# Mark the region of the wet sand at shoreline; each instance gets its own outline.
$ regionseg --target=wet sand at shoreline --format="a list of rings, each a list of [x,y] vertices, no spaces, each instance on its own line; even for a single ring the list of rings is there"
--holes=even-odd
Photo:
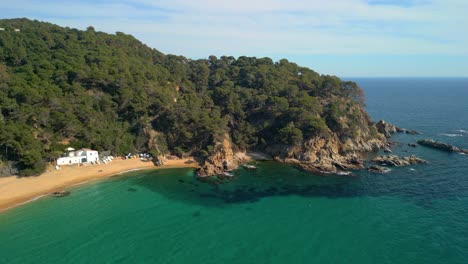
[[[71,166],[61,166],[59,170],[55,170],[54,166],[49,166],[46,172],[36,177],[25,177],[21,178],[13,177],[8,177],[0,178],[0,212],[4,211],[55,191],[60,191],[67,187],[94,180],[109,177],[121,173],[134,170],[145,169],[177,168],[190,167],[195,168],[199,164],[190,158],[186,159],[167,160],[163,166],[159,167],[155,166],[153,162],[149,161],[142,161],[139,159],[130,159],[128,160],[116,159],[107,164],[91,165],[79,166],[75,165]]]

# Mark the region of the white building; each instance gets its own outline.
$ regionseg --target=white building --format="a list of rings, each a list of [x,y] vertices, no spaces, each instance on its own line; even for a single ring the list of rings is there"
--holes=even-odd
[[[14,29],[15,32],[20,32],[20,29]]]
[[[0,28],[0,31],[5,31],[5,29],[4,28]]]
[[[67,151],[69,151],[67,156],[66,157],[62,157],[57,159],[57,165],[69,165],[85,163],[97,162],[99,159],[98,151],[93,150],[89,149],[81,149],[77,151],[72,151],[75,149],[71,148],[68,148]]]

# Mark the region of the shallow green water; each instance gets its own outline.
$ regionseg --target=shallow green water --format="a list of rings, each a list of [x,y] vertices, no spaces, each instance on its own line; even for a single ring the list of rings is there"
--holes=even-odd
[[[422,147],[412,148],[404,144],[394,152],[403,155],[415,154],[429,160],[431,164],[392,169],[390,174],[376,175],[364,171],[356,172],[354,177],[332,176],[315,176],[300,171],[290,166],[269,162],[258,163],[258,171],[237,170],[235,179],[227,181],[212,179],[205,183],[195,179],[191,170],[179,169],[134,172],[73,188],[70,196],[63,198],[45,198],[0,214],[0,263],[331,263],[468,263],[468,156],[444,153]],[[467,81],[451,92],[453,97],[446,98],[434,87],[433,96],[410,105],[406,103],[407,97],[415,96],[400,84],[376,93],[372,80],[364,80],[369,110],[374,118],[399,119],[402,126],[423,131],[423,136],[398,135],[393,139],[403,143],[414,142],[417,138],[432,137],[468,148],[468,136],[463,134],[468,128],[468,105],[456,103],[468,99]],[[456,104],[451,109],[448,101]],[[434,116],[445,117],[434,121]],[[426,92],[431,90],[421,84]],[[460,111],[459,115],[450,113]]]
[[[61,199],[47,198],[0,215],[1,262],[8,263],[73,263],[105,262],[110,263],[147,262],[168,263],[283,263],[287,261],[294,263],[445,263],[461,263],[467,259],[468,227],[467,198],[447,196],[420,200],[405,192],[412,190],[387,184],[381,175],[366,179],[365,175],[353,178],[327,177],[313,177],[288,166],[271,163],[261,163],[257,172],[239,171],[236,180],[222,183],[202,183],[194,179],[190,170],[180,169],[137,172],[73,189],[71,196]],[[367,190],[368,185],[373,185],[374,190]]]

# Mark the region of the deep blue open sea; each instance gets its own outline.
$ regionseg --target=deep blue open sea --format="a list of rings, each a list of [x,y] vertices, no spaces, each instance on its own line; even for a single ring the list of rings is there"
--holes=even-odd
[[[270,162],[259,163],[256,171],[237,170],[235,180],[205,183],[195,180],[190,169],[171,169],[135,172],[72,188],[70,196],[61,199],[45,198],[0,214],[0,263],[275,263],[402,263],[406,264],[429,263],[468,263],[468,156],[430,149],[420,146],[413,148],[405,145],[421,138],[433,138],[468,149],[468,79],[377,79],[353,79],[365,90],[368,111],[374,120],[384,119],[399,126],[420,131],[423,135],[396,135],[393,140],[404,144],[393,151],[401,156],[415,154],[428,160],[430,164],[396,168],[387,174],[372,174],[366,171],[358,171],[354,177],[338,176],[313,176],[287,165]]]

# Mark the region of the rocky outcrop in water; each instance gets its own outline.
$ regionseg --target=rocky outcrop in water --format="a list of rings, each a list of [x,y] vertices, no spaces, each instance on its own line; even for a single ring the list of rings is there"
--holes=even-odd
[[[397,127],[391,124],[384,121],[385,120],[380,120],[376,125],[377,128],[379,132],[385,135],[385,137],[389,138],[393,134],[397,132]]]
[[[418,140],[417,143],[421,145],[437,149],[449,152],[454,152],[459,153],[468,154],[468,149],[464,149],[445,143],[433,140],[434,139],[426,139],[422,140]]]
[[[380,120],[376,125],[377,128],[379,132],[383,134],[388,138],[392,136],[392,134],[399,133],[405,133],[414,135],[417,134],[421,134],[420,132],[413,130],[398,127],[390,123],[385,122],[384,120]]]
[[[68,191],[54,191],[56,192],[52,192],[50,195],[50,196],[58,198],[64,197],[70,195],[70,192]]]
[[[412,130],[404,128],[397,127],[397,132],[402,133],[404,133],[414,135],[418,135],[423,134],[415,130]]]
[[[391,166],[406,166],[414,164],[422,164],[427,163],[427,161],[418,157],[414,156],[404,157],[400,157],[396,155],[383,155],[372,159],[372,162],[382,165]]]
[[[212,155],[209,156],[204,162],[201,168],[197,169],[196,174],[200,177],[204,177],[216,175],[220,175],[226,171],[237,169],[240,164],[245,161],[240,157],[234,154],[231,143],[227,134],[220,143],[219,141],[216,145]]]
[[[386,173],[390,171],[390,169],[376,165],[371,165],[373,166],[369,166],[367,170],[370,172],[375,173]]]

